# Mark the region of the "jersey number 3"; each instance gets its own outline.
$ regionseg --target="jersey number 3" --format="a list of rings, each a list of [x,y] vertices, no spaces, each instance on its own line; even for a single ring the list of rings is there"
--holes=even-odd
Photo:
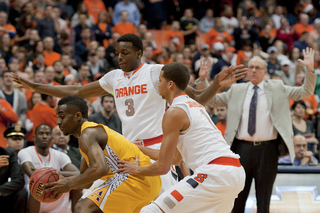
[[[129,116],[133,116],[135,112],[134,106],[134,102],[132,98],[128,99],[125,100],[125,104],[128,108],[126,111],[126,115]]]

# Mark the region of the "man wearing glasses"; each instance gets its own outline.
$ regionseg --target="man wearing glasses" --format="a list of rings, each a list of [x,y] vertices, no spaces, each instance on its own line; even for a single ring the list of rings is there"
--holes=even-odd
[[[257,56],[253,57],[249,62],[248,76],[250,80],[248,83],[238,84],[234,84],[227,92],[215,95],[214,102],[215,107],[228,106],[227,125],[225,136],[226,141],[231,144],[231,150],[240,155],[240,161],[244,168],[246,173],[245,189],[238,195],[233,209],[233,213],[244,212],[245,208],[245,204],[249,193],[253,178],[255,179],[255,183],[258,213],[269,212],[270,199],[274,182],[277,172],[278,155],[290,155],[292,162],[294,157],[293,134],[290,111],[289,100],[300,100],[313,94],[316,81],[316,75],[314,72],[314,50],[308,48],[303,51],[304,60],[299,59],[298,61],[307,67],[305,82],[302,87],[293,87],[284,85],[282,81],[278,80],[262,80],[267,73],[267,64],[264,60]]]

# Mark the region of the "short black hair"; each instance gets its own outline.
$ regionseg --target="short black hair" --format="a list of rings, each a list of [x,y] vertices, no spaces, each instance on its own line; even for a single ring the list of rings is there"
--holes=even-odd
[[[112,94],[108,94],[101,97],[101,105],[103,102],[105,97],[112,97],[114,101],[114,96]]]
[[[78,109],[81,113],[83,118],[88,119],[88,107],[86,101],[82,98],[78,96],[68,96],[63,98],[58,102],[58,106],[64,105],[71,106],[79,108]]]
[[[44,101],[46,101],[49,96],[52,97],[52,96],[46,94],[40,93],[41,95],[41,99]]]
[[[39,125],[35,128],[35,130],[34,134],[36,135],[38,131],[41,126],[45,126],[49,127],[51,131],[52,131],[51,127],[47,124],[45,123],[43,123]]]
[[[190,75],[189,71],[187,67],[181,63],[177,62],[173,62],[171,63],[166,65],[162,68],[163,72],[163,78],[167,79],[165,80],[173,81],[180,90],[185,90],[189,82],[190,76]]]
[[[134,34],[126,34],[122,35],[122,36],[118,38],[117,42],[131,42],[133,46],[136,50],[137,51],[141,50],[142,53],[140,54],[143,54],[143,45],[142,41],[139,36],[138,36]]]
[[[302,100],[297,100],[299,101],[295,101],[292,106],[292,110],[294,110],[297,106],[299,104],[303,106],[306,111],[307,107],[304,101]]]

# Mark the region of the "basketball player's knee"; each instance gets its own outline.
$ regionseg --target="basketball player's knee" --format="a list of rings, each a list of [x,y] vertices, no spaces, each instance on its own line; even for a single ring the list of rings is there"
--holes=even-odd
[[[150,204],[146,206],[141,209],[140,213],[161,213],[165,212],[163,211],[153,202],[151,203]]]

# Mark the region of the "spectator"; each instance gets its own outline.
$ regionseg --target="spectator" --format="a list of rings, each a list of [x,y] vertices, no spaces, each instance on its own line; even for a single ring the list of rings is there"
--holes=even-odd
[[[56,20],[58,25],[59,30],[60,28],[59,34],[63,33],[62,32],[66,33],[67,31],[67,21],[61,18],[61,10],[57,7],[53,7],[53,12],[52,17],[53,15],[53,20]]]
[[[252,4],[247,7],[248,12],[248,16],[247,16],[249,21],[250,21],[252,25],[256,30],[259,33],[261,30],[261,19],[258,17],[256,7]],[[275,24],[271,25],[274,26],[274,25]]]
[[[81,40],[78,41],[75,45],[75,54],[80,57],[82,61],[86,61],[87,59],[88,54],[88,50],[87,46],[90,44],[91,40],[91,32],[90,28],[86,27],[83,27],[81,31]]]
[[[11,48],[10,39],[10,37],[8,33],[4,33],[0,38],[0,50],[1,58],[4,58],[7,62],[10,57],[10,55],[9,52]],[[1,18],[1,11],[0,13],[0,20]],[[1,26],[0,28],[1,30]]]
[[[220,18],[216,17],[214,23],[215,21],[214,27],[208,32],[206,36],[205,43],[207,43],[211,48],[214,43],[219,42],[223,43],[225,42],[229,44],[230,44],[232,40],[232,36],[229,34],[227,30],[225,30],[222,22]]]
[[[83,85],[87,84],[93,81],[93,79],[92,75],[90,71],[90,67],[85,63],[84,63],[82,64],[81,64],[79,69],[78,78],[77,80]]]
[[[296,33],[300,36],[304,33],[302,32],[307,32],[309,33],[314,30],[314,27],[310,24],[309,23],[309,16],[306,14],[301,13],[299,16],[300,21],[298,21],[300,22],[294,25],[294,29],[295,33]]]
[[[0,58],[0,74],[2,77],[2,72],[7,71],[7,69],[8,69],[4,58]]]
[[[52,133],[51,129],[48,125],[44,124],[40,124],[36,129],[34,137],[35,146],[31,146],[24,149],[19,152],[18,157],[21,163],[22,168],[24,172],[25,186],[29,192],[29,179],[35,170],[45,167],[51,167],[60,171],[61,175],[66,176],[71,176],[78,175],[79,171],[71,162],[70,158],[65,154],[49,147],[52,140]],[[58,200],[52,203],[41,203],[34,198],[33,196],[29,196],[29,212],[40,212],[40,208],[42,212],[60,212],[71,213],[71,209],[69,203],[69,193],[65,193]]]
[[[4,99],[9,102],[13,109],[17,114],[19,117],[19,121],[15,124],[20,126],[24,126],[25,120],[26,119],[27,103],[25,96],[20,90],[16,89],[13,85],[13,81],[11,77],[11,73],[10,71],[6,71],[2,73],[3,81],[2,88],[1,86],[0,93],[0,98]]]
[[[26,42],[21,45],[24,46],[27,50],[29,52],[33,50],[35,45],[36,45],[36,44],[40,39],[38,32],[36,29],[30,29],[30,31],[29,35],[27,34],[24,35],[28,37],[28,41],[27,39]],[[42,52],[41,50],[40,52]]]
[[[106,53],[106,49],[102,46],[99,46],[97,49],[98,62],[99,65],[102,70],[104,70],[104,73],[106,73],[110,71],[110,65],[108,61],[107,61],[105,57]]]
[[[318,18],[314,21],[314,25],[315,31],[313,31],[312,36],[312,37],[315,43],[316,42],[318,44],[318,48],[320,48],[320,18]]]
[[[111,39],[109,47],[106,50],[106,56],[105,56],[111,67],[116,68],[120,68],[116,58],[115,49],[117,43],[117,39],[121,36],[120,35],[119,33],[113,33],[112,35],[112,39]]]
[[[214,16],[213,18],[214,13],[212,9],[210,8],[209,7],[206,11],[206,13],[204,17],[200,20],[200,25],[199,23],[200,29],[200,31],[204,33],[206,33],[210,31],[214,26]]]
[[[24,185],[23,173],[21,167],[18,163],[16,155],[14,150],[8,148],[0,147],[0,197],[1,211],[8,213],[25,213],[27,210],[27,205],[28,193],[23,189]]]
[[[242,44],[244,40],[249,39],[254,43],[258,40],[258,34],[255,29],[252,25],[252,23],[248,20],[246,16],[242,16],[239,22],[239,27],[235,28],[234,31],[235,47],[238,51],[242,46]]]
[[[294,41],[296,38],[296,34],[294,34],[294,28],[291,28],[287,19],[285,18],[281,18],[280,23],[280,27],[277,31],[276,37],[280,40],[286,44],[287,48],[287,50],[290,50]]]
[[[276,47],[272,46],[270,46],[267,50],[268,55],[269,53],[269,59],[267,63],[267,68],[269,76],[270,75],[274,74],[274,72],[279,71],[280,71],[281,68],[280,63],[277,58],[278,51]]]
[[[223,137],[225,137],[226,124],[227,118],[227,107],[225,106],[223,107],[217,107],[217,117],[219,120],[219,121],[216,125],[216,126],[220,131]]]
[[[5,142],[5,137],[4,133],[7,128],[8,128],[8,124],[14,124],[18,122],[19,120],[19,118],[15,111],[13,109],[10,103],[2,98],[0,96],[0,147],[7,147],[7,145]],[[1,194],[1,189],[0,192]]]
[[[103,69],[98,62],[99,62],[99,59],[96,52],[90,52],[88,56],[88,60],[87,63],[93,76],[93,78],[99,74],[107,73],[105,72],[107,71]]]
[[[55,70],[52,66],[48,66],[48,68],[47,66],[44,73],[45,75],[45,84],[54,85],[62,85],[56,81],[55,80]]]
[[[45,62],[45,57],[43,53],[41,52],[37,52],[35,56],[35,60],[34,60],[35,62],[32,68],[33,68],[33,69],[35,73],[39,71],[44,72],[46,67]]]
[[[82,29],[86,28],[91,27],[88,26],[86,21],[88,17],[89,16],[85,13],[81,13],[78,15],[79,19],[79,24],[73,28],[73,34],[75,43],[79,41],[80,39],[81,41],[81,33]]]
[[[14,42],[14,38],[16,35],[16,28],[11,24],[6,22],[8,21],[8,16],[6,12],[2,11],[0,11],[0,34],[1,36],[6,33],[8,33],[11,39],[11,44],[15,43]]]
[[[27,146],[29,146],[34,145],[33,138],[33,119],[32,115],[33,107],[38,103],[40,103],[41,99],[41,94],[37,92],[33,92],[29,101],[29,106],[28,110],[26,114],[26,118],[25,127],[27,132],[27,136],[26,138],[27,142]]]
[[[66,42],[65,42],[62,47],[62,55],[65,54],[69,55],[70,57],[71,63],[70,61],[71,65],[72,66],[76,68],[82,63],[82,59],[77,55],[74,53],[74,49],[70,43]]]
[[[82,157],[80,153],[79,148],[73,147],[74,146],[69,146],[68,144],[70,140],[70,136],[68,135],[64,135],[62,131],[60,130],[59,126],[55,126],[52,131],[53,143],[52,148],[59,151],[64,153],[68,155],[71,160],[72,165],[73,163],[80,171],[81,159]]]
[[[44,84],[45,82],[45,76],[44,71],[37,71],[36,73],[35,71],[34,82],[36,83],[40,83]]]
[[[122,11],[120,16],[121,18],[121,22],[118,22],[113,28],[113,32],[117,32],[118,33],[122,36],[122,35],[130,33],[133,34],[137,34],[136,28],[135,27],[133,23],[127,21],[129,16],[127,11]]]
[[[53,65],[54,71],[55,71],[54,80],[60,84],[62,84],[60,85],[64,84],[64,77],[65,79],[64,73],[64,69],[63,65],[61,61],[55,61]]]
[[[179,51],[181,49],[183,49],[184,45],[185,42],[183,33],[181,33],[180,28],[180,23],[177,21],[173,21],[171,27],[171,29],[167,31],[165,38],[164,38],[166,42],[166,47],[169,47],[169,43],[175,43],[178,47]]]
[[[284,60],[288,60],[288,57],[285,50],[286,48],[284,43],[280,40],[276,40],[274,43],[274,45],[277,49],[278,51],[277,58],[280,63]]]
[[[96,23],[98,19],[98,16],[100,11],[107,12],[105,5],[101,0],[84,0],[83,3],[86,4],[86,5],[88,9],[87,9],[89,14],[93,16],[94,20],[94,23]]]
[[[243,47],[242,45],[242,50],[239,50],[237,54],[236,66],[237,65],[239,65],[244,63],[244,60],[250,60],[248,59],[252,58],[253,54],[253,46],[251,40],[247,39],[248,40],[244,40],[243,44],[242,42]]]
[[[233,8],[229,5],[226,5],[224,9],[223,14],[221,18],[222,24],[223,22],[224,27],[228,32],[231,35],[233,35],[234,29],[235,28],[239,26],[239,22],[238,21],[234,16],[233,12]]]
[[[231,66],[231,61],[234,55],[235,51],[236,50],[232,47],[228,47],[225,52],[225,56],[219,59],[217,63],[212,67],[211,76],[210,74],[210,79],[214,79],[215,75],[219,73],[223,68]]]
[[[301,35],[299,39],[300,40],[295,41],[293,44],[293,46],[298,48],[300,51],[301,54],[302,52],[302,50],[308,47],[307,41],[309,34],[308,32],[304,31]]]
[[[115,108],[115,104],[113,95],[109,94],[108,95],[102,96],[101,99],[101,105],[102,107],[100,112],[97,112],[91,115],[88,120],[96,123],[100,123],[104,125],[105,125],[121,134],[122,134],[122,131],[121,122],[118,115],[114,112]]]
[[[137,29],[138,36],[143,40],[144,38],[145,40],[145,34],[148,32],[147,27],[145,24],[139,24],[138,28]]]
[[[295,47],[294,47],[290,50],[289,54],[290,66],[290,70],[293,72],[294,71],[296,66],[298,62],[297,60],[300,58],[300,52],[299,48]]]
[[[156,64],[152,59],[153,54],[153,50],[152,46],[144,46],[143,56],[142,58],[142,62],[148,64]]]
[[[68,19],[69,20],[70,20],[72,16],[73,16],[75,12],[72,6],[67,4],[67,0],[59,0],[57,4],[56,3],[56,7],[60,9],[62,11],[62,15]]]
[[[13,126],[15,127],[10,127],[5,130],[4,135],[7,139],[6,141],[7,147],[13,149],[15,152],[17,157],[19,151],[24,147],[24,138],[27,130],[19,126]]]
[[[210,79],[210,73],[211,75],[212,68],[218,61],[218,59],[216,58],[214,58],[210,55],[209,46],[208,44],[203,44],[201,48],[201,55],[199,59],[195,62],[194,67],[194,72],[197,73],[198,73],[200,68],[201,62],[203,63],[207,63],[207,60],[210,60],[209,72],[208,75]]]
[[[283,79],[285,85],[292,86],[296,85],[295,84],[295,76],[294,72],[290,71],[290,66],[291,62],[288,60],[286,59],[280,62],[281,67],[281,71],[276,71],[277,75]]]
[[[15,37],[15,42],[19,44],[20,46],[24,46],[29,43],[31,30],[33,26],[32,24],[33,24],[32,16],[30,13],[29,15],[25,15],[21,20],[21,21],[16,30],[17,30],[17,34]]]
[[[264,81],[263,79],[267,72],[267,63],[261,58],[257,56],[253,57],[249,62],[249,70],[248,74],[250,82],[243,84],[233,84],[227,92],[218,94],[214,98],[215,106],[228,106],[228,111],[231,115],[227,115],[226,141],[231,144],[231,150],[240,155],[240,161],[246,172],[246,183],[243,191],[239,193],[238,197],[235,201],[233,212],[244,212],[245,208],[245,204],[252,184],[252,179],[255,179],[255,186],[257,197],[257,212],[269,212],[270,198],[272,193],[273,185],[277,172],[278,157],[286,155],[285,150],[279,150],[279,148],[287,148],[293,160],[293,150],[292,138],[293,133],[290,125],[291,119],[289,104],[289,99],[298,100],[307,97],[313,93],[316,78],[316,74],[313,73],[314,55],[314,51],[308,48],[304,54],[304,60],[299,60],[303,65],[307,66],[307,74],[304,82],[304,86],[299,88],[286,86],[280,81],[276,80],[270,80]],[[241,102],[239,102],[239,97],[243,97]],[[272,103],[266,100],[272,98]],[[240,113],[234,114],[235,110]]]
[[[273,43],[276,37],[276,35],[272,35],[272,27],[268,24],[264,27],[266,28],[262,31],[261,31],[260,35],[259,40],[260,45],[263,51],[266,52],[269,47],[272,46]],[[262,33],[263,31],[263,35]]]
[[[9,11],[9,14],[8,19],[10,23],[14,26],[17,26],[17,23],[21,21],[20,18],[20,17],[22,13],[21,8],[22,10],[23,2],[20,0],[13,0],[12,5]]]
[[[46,66],[52,66],[54,62],[61,59],[61,55],[58,53],[53,51],[54,44],[54,40],[50,37],[45,37],[43,41],[44,43],[44,52],[43,50],[44,58],[45,58],[44,62]]]
[[[101,10],[98,16],[97,24],[93,26],[92,30],[95,34],[95,37],[98,42],[106,48],[109,46],[108,38],[109,40],[112,36],[111,26],[107,24],[107,13]]]
[[[162,25],[166,23],[167,15],[167,5],[166,1],[157,1],[147,0],[149,1],[144,1],[145,8],[144,9],[144,20],[148,21],[147,22],[148,29],[155,29],[160,30],[162,26]]]
[[[77,71],[73,68],[71,64],[71,60],[70,55],[66,54],[62,54],[61,57],[61,61],[63,68],[63,76],[65,77],[70,74],[72,74],[75,78],[77,75]],[[57,72],[56,73],[55,77],[58,79],[61,79],[62,78],[61,73]],[[58,71],[60,70],[58,67]]]
[[[199,21],[195,18],[193,17],[193,13],[192,9],[188,9],[190,8],[186,9],[185,8],[184,15],[180,20],[180,24],[182,32],[184,36],[185,41],[185,45],[189,45],[191,43],[196,41],[196,35],[198,34],[199,28]]]
[[[17,57],[14,56],[10,58],[8,62],[8,67],[11,73],[12,72],[16,74],[18,73],[19,69],[20,59]]]
[[[121,12],[126,10],[129,16],[128,19],[128,22],[132,23],[137,26],[140,24],[140,13],[136,5],[128,0],[124,0],[119,2],[115,5],[114,10],[112,17],[113,24],[115,25],[121,22]]]
[[[33,135],[35,135],[36,131],[35,131],[37,126],[39,126],[41,124],[45,124],[49,126],[50,128],[54,128],[56,125],[57,120],[57,116],[55,110],[53,109],[55,102],[54,97],[48,95],[42,94],[41,95],[41,101],[34,106],[32,112],[33,124],[34,122],[33,129]]]
[[[71,26],[72,28],[76,27],[79,23],[79,15],[82,14],[86,14],[86,21],[85,19],[86,26],[91,27],[94,25],[94,19],[92,15],[88,13],[87,5],[85,3],[81,2],[78,5],[77,11],[73,16],[71,20]]]
[[[279,5],[277,6],[276,6],[275,10],[275,14],[272,15],[272,18],[274,22],[274,27],[277,29],[279,29],[281,25],[280,21],[283,17],[284,19],[284,14],[283,7]]]
[[[293,166],[309,166],[310,163],[317,164],[318,162],[318,160],[313,156],[313,152],[309,151],[308,151],[307,147],[308,149],[306,138],[302,135],[295,135],[293,139],[294,149],[295,153],[295,157],[293,163],[292,162],[290,158],[290,156],[287,156],[279,159],[278,163],[281,164],[287,164],[292,163]]]
[[[55,41],[57,41],[57,36],[60,32],[60,30],[58,22],[58,17],[56,17],[53,11],[53,6],[47,5],[45,8],[45,17],[41,20],[38,21],[37,28],[39,35],[41,38],[43,40],[48,37],[49,37]]]
[[[244,16],[248,16],[248,6],[251,5],[255,7],[256,9],[257,7],[257,6],[255,2],[251,0],[242,0],[238,6],[237,11],[237,18],[239,21],[241,17]]]

